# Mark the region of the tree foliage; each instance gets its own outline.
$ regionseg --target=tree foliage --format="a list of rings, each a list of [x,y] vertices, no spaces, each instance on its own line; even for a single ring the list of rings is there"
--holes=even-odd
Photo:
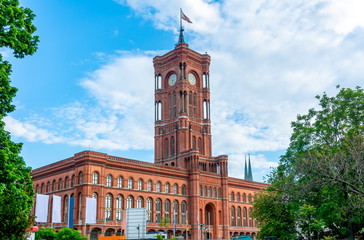
[[[279,208],[283,202],[289,214],[279,220],[273,215],[269,218],[262,220],[258,213],[262,211],[268,211],[261,202],[267,201],[264,194],[259,194],[254,209],[258,221],[262,222],[281,221],[286,222],[291,228],[295,229],[296,235],[308,238],[333,235],[350,239],[364,227],[364,174],[363,170],[364,158],[364,93],[362,88],[358,87],[354,89],[342,88],[335,97],[329,97],[326,93],[317,97],[320,109],[310,109],[306,115],[299,115],[296,121],[292,123],[293,131],[290,144],[285,154],[281,156],[278,168],[274,170],[269,179],[276,201],[273,206]],[[266,224],[262,224],[262,234],[265,230]]]
[[[0,53],[0,200],[1,204],[0,209],[0,239],[22,239],[25,231],[32,223],[32,219],[29,216],[33,203],[34,193],[30,173],[31,169],[25,165],[24,160],[19,155],[21,150],[22,144],[11,142],[10,133],[4,130],[5,124],[2,119],[16,108],[12,104],[12,100],[18,90],[10,85],[11,66],[9,62],[4,60]],[[19,1],[15,0],[0,0],[0,47],[12,49],[15,57],[22,58],[26,55],[33,54],[37,48],[38,37],[33,35],[36,29],[32,22],[35,16],[30,9],[19,6]]]
[[[78,230],[67,228],[62,228],[59,232],[55,232],[55,228],[41,228],[35,235],[35,240],[87,240],[87,237],[81,234]]]

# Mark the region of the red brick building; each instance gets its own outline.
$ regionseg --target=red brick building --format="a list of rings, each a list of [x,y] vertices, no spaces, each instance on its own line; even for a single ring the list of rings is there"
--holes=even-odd
[[[66,226],[69,197],[75,198],[74,215],[74,226],[92,239],[97,239],[97,236],[111,236],[124,234],[122,211],[128,208],[147,208],[147,232],[163,231],[172,236],[174,231],[173,222],[176,222],[175,236],[185,236],[188,229],[188,239],[227,239],[234,235],[256,235],[258,229],[254,220],[251,216],[252,199],[256,191],[266,188],[267,184],[234,178],[228,176],[228,159],[227,155],[212,156],[211,143],[210,92],[209,74],[210,56],[206,54],[201,54],[190,49],[183,39],[182,30],[179,41],[175,49],[161,56],[156,56],[153,61],[155,72],[155,156],[154,163],[145,162],[108,155],[104,153],[89,151],[77,153],[72,157],[34,170],[32,174],[35,188],[37,193],[62,196],[62,218],[64,223],[53,224],[53,227],[60,228]],[[97,198],[97,224],[84,225],[86,197]],[[172,222],[164,228],[159,224],[164,217]],[[39,226],[50,226],[51,220],[49,216],[49,223]]]

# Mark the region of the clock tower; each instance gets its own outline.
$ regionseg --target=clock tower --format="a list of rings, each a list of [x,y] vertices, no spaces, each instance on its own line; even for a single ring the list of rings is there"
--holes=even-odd
[[[207,53],[201,54],[195,51],[191,50],[183,40],[182,30],[179,41],[176,45],[175,49],[161,56],[156,56],[153,61],[155,72],[155,163],[183,168],[187,168],[185,158],[192,153],[204,158],[211,158],[211,137],[210,104],[209,73],[210,57]]]

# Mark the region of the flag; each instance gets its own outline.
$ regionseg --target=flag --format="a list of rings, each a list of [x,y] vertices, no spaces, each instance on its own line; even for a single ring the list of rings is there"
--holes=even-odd
[[[96,223],[96,199],[92,198],[86,198],[86,210],[85,223],[94,224]]]
[[[192,22],[183,12],[181,8],[180,13],[181,19],[182,19],[188,22],[188,23],[192,23]]]
[[[48,206],[49,196],[47,195],[40,194],[36,194],[36,206],[35,210],[36,222],[47,222],[48,214]]]
[[[68,215],[68,228],[73,228],[73,221],[74,205],[74,198],[72,197],[70,197],[69,201],[68,212],[69,210]]]
[[[61,223],[61,196],[59,196],[53,195],[52,212],[52,223]]]

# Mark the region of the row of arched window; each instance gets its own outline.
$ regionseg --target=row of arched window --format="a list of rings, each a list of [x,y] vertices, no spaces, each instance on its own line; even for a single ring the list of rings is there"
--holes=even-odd
[[[241,208],[240,206],[236,208],[234,207],[236,206],[231,206],[230,212],[231,222],[231,226],[242,226],[253,227],[256,225],[251,215],[252,213],[252,208],[248,208],[248,209],[245,207]]]
[[[64,180],[64,182],[62,178],[60,178],[57,183],[57,181],[55,178],[52,183],[49,180],[46,184],[44,183],[40,184],[42,185],[37,184],[35,187],[36,194],[37,193],[41,193],[41,194],[49,192],[54,191],[71,188],[75,186],[77,184],[82,184],[83,182],[83,173],[81,172],[80,171],[77,179],[75,175],[72,175],[71,179],[67,176]]]
[[[221,198],[221,188],[211,187],[204,186],[200,185],[200,196],[203,197],[220,198]]]
[[[250,203],[253,202],[253,197],[250,193],[248,196],[244,193],[243,194],[231,192],[230,195],[230,201],[243,202],[247,203],[246,202]]]
[[[164,157],[173,156],[176,154],[176,147],[175,140],[174,136],[173,136],[169,138],[165,138],[164,143]],[[191,149],[196,150],[203,153],[201,150],[203,149],[202,146],[202,138],[200,137],[199,136],[196,142],[196,136],[192,136]],[[173,166],[175,165],[170,165]]]

